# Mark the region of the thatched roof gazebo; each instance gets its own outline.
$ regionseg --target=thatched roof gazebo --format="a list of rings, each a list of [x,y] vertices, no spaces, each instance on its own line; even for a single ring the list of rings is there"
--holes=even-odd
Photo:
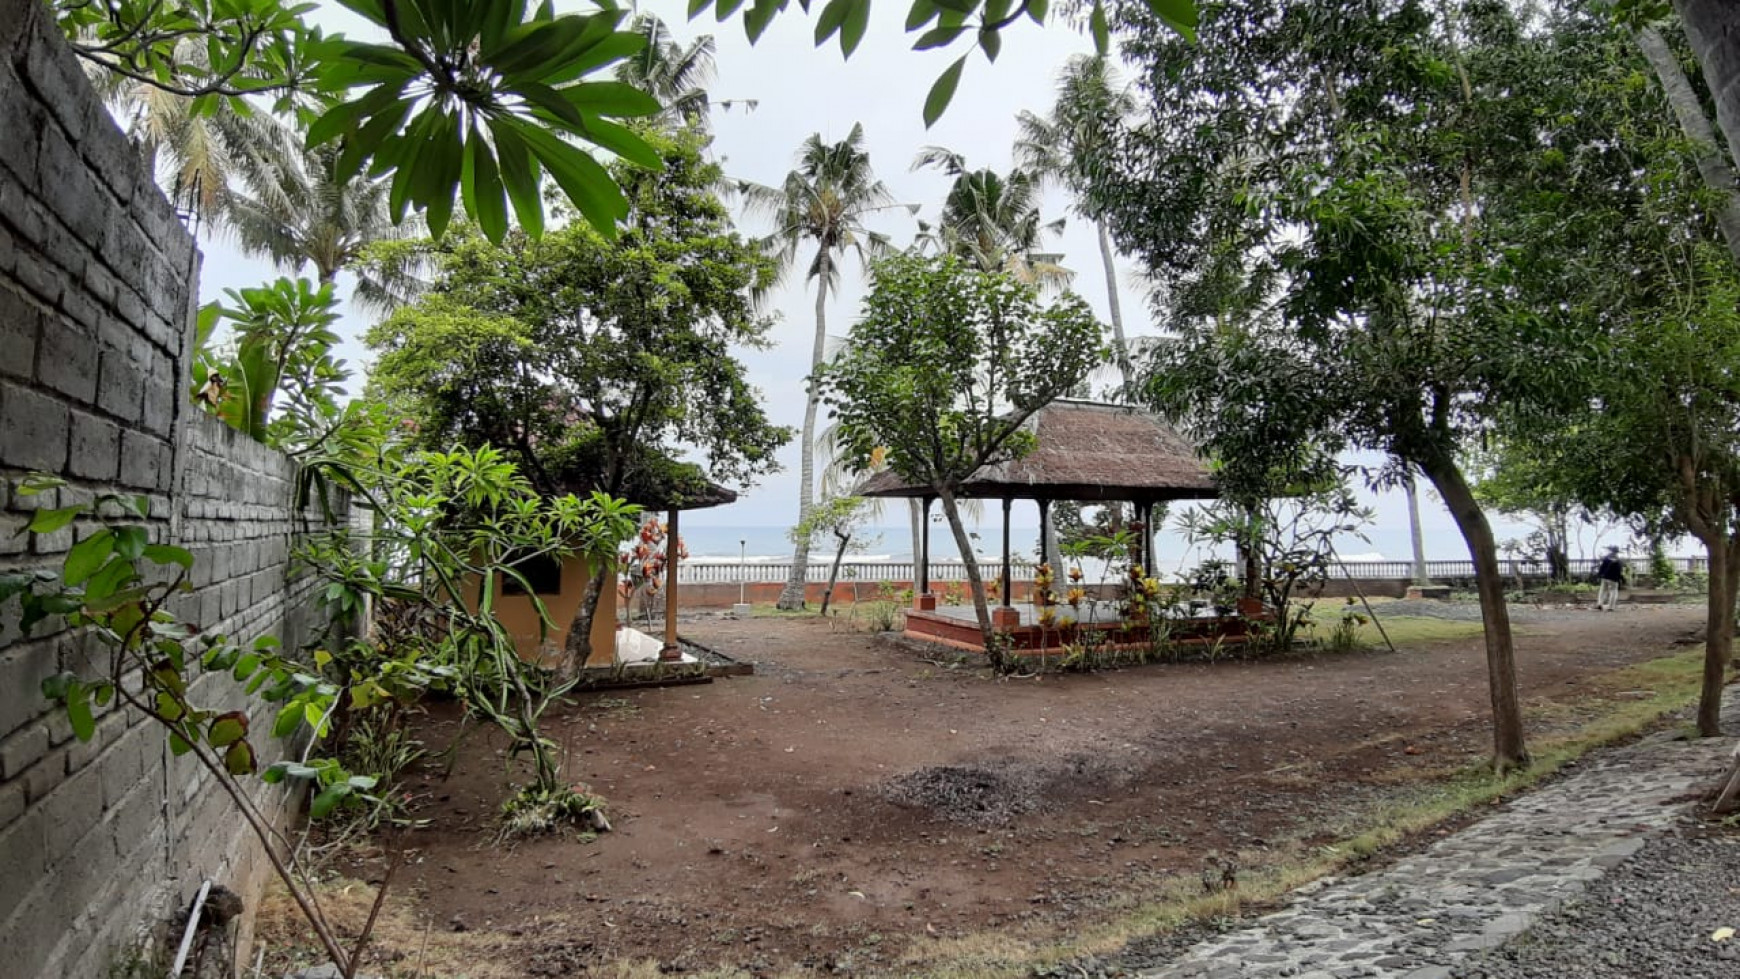
[[[981,468],[960,488],[960,497],[1003,501],[1003,573],[1006,584],[1012,572],[1009,535],[1010,512],[1014,499],[1037,501],[1043,525],[1049,525],[1049,508],[1054,500],[1133,503],[1143,530],[1142,564],[1152,567],[1152,534],[1147,532],[1155,503],[1183,499],[1213,499],[1220,493],[1194,446],[1159,416],[1128,406],[1079,400],[1058,400],[1035,413],[1025,425],[1038,442],[1034,450],[1019,460]],[[856,495],[923,499],[926,511],[914,593],[921,609],[929,589],[929,508],[936,495],[930,487],[909,484],[891,471],[871,475],[858,489]],[[1003,602],[1008,609],[1011,588],[1004,587]]]

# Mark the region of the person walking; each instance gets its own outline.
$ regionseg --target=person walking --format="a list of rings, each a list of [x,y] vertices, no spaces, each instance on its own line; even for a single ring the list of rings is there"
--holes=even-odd
[[[1625,566],[1618,556],[1618,546],[1610,546],[1597,569],[1596,574],[1599,584],[1599,590],[1597,604],[1599,610],[1614,611],[1625,576]]]

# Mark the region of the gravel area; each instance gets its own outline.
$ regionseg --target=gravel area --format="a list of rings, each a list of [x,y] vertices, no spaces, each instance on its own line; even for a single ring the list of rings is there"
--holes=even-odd
[[[1677,979],[1734,979],[1740,975],[1740,835],[1731,830],[1707,835],[1695,827],[1683,827],[1677,833],[1657,838],[1588,889],[1583,896],[1537,919],[1526,934],[1463,963],[1451,974],[1457,979],[1639,979],[1643,977],[1673,977]],[[1718,942],[1711,937],[1724,927],[1737,930],[1734,936]]]

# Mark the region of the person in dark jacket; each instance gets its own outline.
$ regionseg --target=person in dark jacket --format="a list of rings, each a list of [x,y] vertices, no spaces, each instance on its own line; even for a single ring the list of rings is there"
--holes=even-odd
[[[1614,609],[1619,596],[1619,592],[1626,575],[1625,564],[1619,559],[1617,546],[1611,546],[1597,568],[1596,575],[1600,586],[1597,603],[1598,609],[1610,611]]]

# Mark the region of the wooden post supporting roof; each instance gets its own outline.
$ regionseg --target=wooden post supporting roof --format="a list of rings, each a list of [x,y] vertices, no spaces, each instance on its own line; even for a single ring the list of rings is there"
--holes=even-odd
[[[1011,607],[1013,603],[1011,597],[1013,588],[1011,548],[1011,524],[1012,498],[1005,496],[1003,500],[1002,553],[1002,564],[1001,603],[1003,607]]]
[[[680,511],[674,508],[669,511],[666,542],[666,602],[663,645],[659,657],[661,662],[681,661],[682,653],[677,637],[679,540],[678,520]]]

